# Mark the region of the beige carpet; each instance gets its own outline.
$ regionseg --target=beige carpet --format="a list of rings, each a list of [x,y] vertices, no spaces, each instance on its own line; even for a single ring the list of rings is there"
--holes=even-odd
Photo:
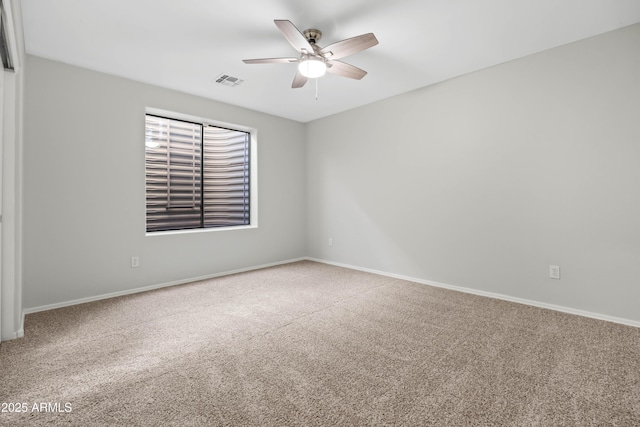
[[[27,413],[0,413],[1,425],[150,426],[228,425],[233,426],[431,425],[448,426],[640,426],[640,329],[431,287],[312,262],[301,262],[31,315],[26,317],[25,338],[0,344],[0,401],[6,411],[23,403]]]

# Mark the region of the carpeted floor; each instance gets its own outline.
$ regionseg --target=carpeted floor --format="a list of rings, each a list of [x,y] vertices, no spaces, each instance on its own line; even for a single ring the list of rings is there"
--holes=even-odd
[[[450,426],[640,426],[640,329],[442,289],[307,261],[28,315],[25,324],[25,338],[0,343],[0,399],[4,411],[23,409],[23,413],[0,412],[0,425],[155,426],[290,426],[427,425]]]

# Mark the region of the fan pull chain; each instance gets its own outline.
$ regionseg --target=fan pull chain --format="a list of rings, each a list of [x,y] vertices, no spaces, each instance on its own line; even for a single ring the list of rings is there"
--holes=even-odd
[[[316,90],[315,97],[316,101],[318,101],[318,80],[320,79],[316,78],[315,81]]]

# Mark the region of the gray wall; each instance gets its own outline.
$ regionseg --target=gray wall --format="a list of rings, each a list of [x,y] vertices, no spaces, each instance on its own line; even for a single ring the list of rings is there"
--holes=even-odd
[[[297,258],[306,256],[305,135],[303,124],[35,57],[28,55],[26,67],[24,152],[24,267],[23,304],[26,309],[91,297]],[[155,236],[145,236],[144,165],[144,107],[153,107],[250,127],[258,128],[259,208],[259,227],[254,229]],[[134,269],[129,266],[132,255],[140,256],[141,266]]]
[[[305,125],[227,105],[33,57],[27,57],[24,146],[24,305],[27,309],[306,256],[349,265],[632,320],[640,322],[640,195],[640,24],[494,67]],[[143,114],[147,106],[254,127],[259,131],[259,229],[146,237],[144,230],[144,179]],[[562,280],[548,279],[549,264],[562,266]],[[141,256],[141,268],[129,268],[131,255]]]
[[[308,253],[311,257],[421,279],[637,321],[640,317],[640,24],[537,54],[311,123],[307,129],[309,241]],[[562,280],[548,279],[549,264],[561,265]]]

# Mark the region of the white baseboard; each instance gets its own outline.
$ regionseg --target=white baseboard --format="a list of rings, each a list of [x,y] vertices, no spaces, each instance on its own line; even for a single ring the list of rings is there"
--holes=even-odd
[[[377,270],[339,263],[310,257],[306,257],[307,260],[346,268],[380,275],[427,285],[492,298],[547,309],[556,311],[620,324],[640,328],[640,322],[629,319],[621,318],[552,304],[531,300],[490,292],[436,282]]]
[[[22,328],[17,331],[8,335],[2,337],[2,341],[8,341],[13,340],[18,338],[22,338],[24,335],[24,331]],[[24,323],[25,322],[21,323],[24,324]]]
[[[23,314],[22,325],[24,325],[24,316],[28,314],[60,308],[122,296],[168,287],[178,285],[234,274],[245,272],[306,260],[307,258],[302,258],[292,259],[239,269],[184,279],[122,291],[94,296],[36,307],[23,309]],[[24,335],[23,329],[18,333],[19,337]]]
[[[310,257],[298,258],[223,272],[180,280],[117,292],[52,304],[24,309],[22,317],[22,328],[16,332],[16,338],[24,337],[24,316],[28,314],[60,308],[90,302],[127,295],[172,286],[229,275],[307,260],[380,275],[446,289],[517,303],[581,316],[625,325],[640,328],[640,322],[629,319],[621,318],[567,307],[490,292],[436,282],[377,270]]]

